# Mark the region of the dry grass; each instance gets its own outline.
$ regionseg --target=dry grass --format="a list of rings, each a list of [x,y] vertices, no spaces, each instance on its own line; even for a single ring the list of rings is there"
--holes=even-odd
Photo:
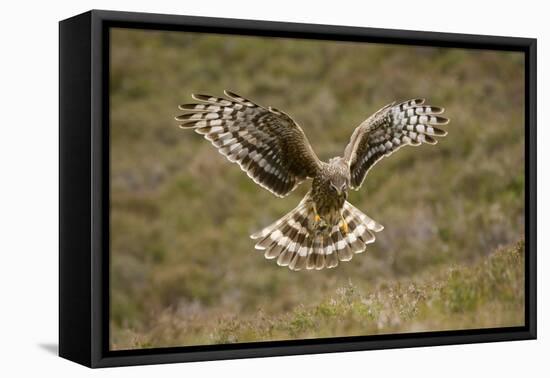
[[[300,305],[289,311],[273,316],[261,309],[246,315],[228,312],[224,307],[217,308],[205,316],[197,307],[168,308],[158,315],[156,323],[152,329],[124,330],[120,336],[126,348],[146,348],[162,345],[179,346],[184,345],[230,343],[258,341],[380,334],[408,332],[516,326],[523,323],[524,297],[524,245],[522,241],[514,247],[499,250],[471,267],[452,267],[404,280],[382,282],[378,284],[357,286],[350,280],[345,286],[327,291],[325,299],[314,305]]]
[[[523,287],[522,272],[523,253],[520,247],[493,252],[524,238],[523,59],[516,53],[272,39],[208,37],[182,33],[120,30],[113,32],[111,91],[112,190],[111,291],[111,346],[116,349],[290,338],[486,327],[523,324]],[[370,173],[362,190],[349,195],[353,204],[386,227],[368,251],[333,270],[295,273],[279,267],[255,252],[248,235],[291,210],[307,190],[308,182],[283,201],[256,186],[236,165],[231,165],[198,135],[178,129],[174,117],[179,103],[189,102],[191,92],[219,94],[226,88],[288,112],[301,124],[321,159],[341,154],[354,127],[375,110],[391,101],[421,96],[446,107],[449,135],[436,146],[407,147],[378,164]]]

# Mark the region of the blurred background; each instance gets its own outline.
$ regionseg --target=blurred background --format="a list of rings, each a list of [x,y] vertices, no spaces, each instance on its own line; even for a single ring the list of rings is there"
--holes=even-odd
[[[111,329],[111,349],[125,349],[204,344],[524,325],[523,241],[524,227],[524,59],[520,53],[424,47],[197,34],[193,33],[115,29],[111,33]],[[435,146],[407,147],[376,164],[359,192],[351,191],[349,202],[386,227],[366,252],[332,270],[293,272],[264,259],[247,235],[271,223],[296,206],[311,184],[307,181],[285,199],[278,199],[252,182],[236,165],[230,163],[199,135],[179,129],[174,116],[181,114],[176,105],[192,102],[191,93],[221,95],[226,88],[266,106],[272,106],[289,113],[302,127],[322,161],[342,153],[355,127],[386,103],[425,96],[430,104],[446,107],[449,134]]]

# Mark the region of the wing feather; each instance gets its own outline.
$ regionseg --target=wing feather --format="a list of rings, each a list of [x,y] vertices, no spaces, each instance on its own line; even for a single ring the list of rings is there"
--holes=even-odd
[[[351,139],[345,150],[344,158],[350,166],[351,182],[351,187],[356,190],[360,188],[369,170],[380,160],[406,145],[418,146],[423,143],[432,144],[438,143],[436,137],[443,137],[448,133],[437,126],[448,124],[449,120],[439,115],[445,112],[443,108],[424,104],[425,99],[413,99],[396,104],[389,104],[379,110],[357,127],[352,135]]]
[[[303,179],[314,177],[320,168],[320,162],[300,126],[288,115],[274,108],[265,108],[241,96],[229,91],[223,91],[228,98],[222,98],[201,94],[193,94],[192,98],[200,102],[180,105],[179,109],[186,112],[174,118],[181,122],[180,127],[184,129],[193,129],[210,141],[213,146],[230,161],[239,164],[240,168],[255,182],[279,197],[287,196]]]

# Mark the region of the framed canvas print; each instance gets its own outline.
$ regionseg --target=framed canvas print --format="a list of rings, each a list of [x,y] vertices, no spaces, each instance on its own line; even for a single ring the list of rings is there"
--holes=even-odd
[[[97,367],[527,339],[536,338],[536,184],[535,180],[536,40],[532,39],[104,11],[93,11],[60,22],[60,356],[88,366]]]

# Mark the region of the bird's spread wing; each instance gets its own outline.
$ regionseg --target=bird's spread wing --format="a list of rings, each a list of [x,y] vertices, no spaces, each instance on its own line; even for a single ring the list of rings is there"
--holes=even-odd
[[[200,103],[180,105],[185,114],[176,117],[177,121],[182,121],[181,128],[194,128],[197,133],[201,134],[215,146],[222,155],[226,156],[229,161],[238,163],[243,171],[258,184],[278,196],[284,196],[291,192],[300,182],[309,177],[314,177],[319,169],[321,163],[313,151],[302,129],[286,114],[274,108],[265,108],[232,92],[225,91],[226,98],[220,98],[207,95],[191,95]]]
[[[423,143],[436,144],[437,140],[433,137],[446,136],[446,131],[440,129],[436,126],[448,124],[449,120],[439,115],[445,110],[439,107],[424,105],[424,99],[413,99],[397,104],[393,103],[385,106],[367,119],[355,130],[344,152],[344,157],[350,166],[351,182],[351,187],[357,190],[362,184],[367,173],[373,165],[385,156],[389,155],[404,145],[411,145],[416,146]]]

